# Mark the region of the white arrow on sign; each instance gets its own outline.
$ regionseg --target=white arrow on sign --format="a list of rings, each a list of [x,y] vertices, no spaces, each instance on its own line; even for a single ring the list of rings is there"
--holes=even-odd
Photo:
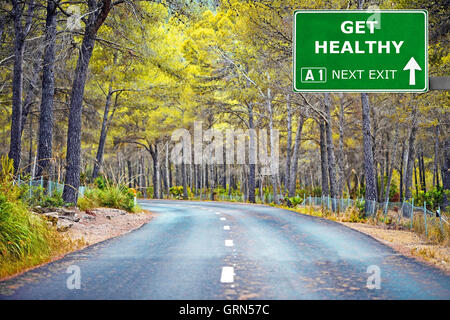
[[[415,85],[415,70],[419,70],[420,71],[422,70],[414,58],[415,57],[411,57],[411,58],[403,69],[404,70],[408,70],[410,71],[409,84],[410,85]]]

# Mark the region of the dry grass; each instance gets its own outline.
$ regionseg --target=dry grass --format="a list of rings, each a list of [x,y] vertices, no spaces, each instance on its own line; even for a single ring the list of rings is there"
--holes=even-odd
[[[450,275],[450,226],[444,222],[440,223],[439,218],[427,216],[427,232],[425,232],[425,220],[423,215],[415,215],[413,222],[413,227],[410,231],[411,222],[410,219],[401,218],[394,212],[390,212],[385,216],[381,211],[377,213],[375,217],[367,218],[361,218],[359,212],[355,207],[339,214],[335,214],[321,208],[311,207],[292,208],[281,206],[282,208],[301,213],[324,218],[341,223],[351,228],[369,235],[404,255],[415,258],[423,262],[434,265]]]

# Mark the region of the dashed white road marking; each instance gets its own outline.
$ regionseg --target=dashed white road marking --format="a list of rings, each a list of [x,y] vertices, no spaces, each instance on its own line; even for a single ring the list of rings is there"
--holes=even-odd
[[[221,280],[219,280],[223,283],[233,283],[234,281],[234,268],[232,267],[223,267],[222,270],[221,276]]]
[[[225,221],[227,219],[225,217],[221,217],[220,220]]]
[[[230,247],[234,246],[233,240],[225,240],[225,246]]]
[[[221,213],[220,212],[216,212],[216,215],[220,215]]]
[[[224,226],[223,229],[226,230],[230,230],[230,226]]]

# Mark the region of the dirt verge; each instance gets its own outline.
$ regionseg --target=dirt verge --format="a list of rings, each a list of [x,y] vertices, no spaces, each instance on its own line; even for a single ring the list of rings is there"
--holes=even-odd
[[[336,221],[346,226],[369,235],[400,253],[406,256],[414,258],[429,265],[437,267],[442,270],[448,275],[450,275],[450,248],[446,246],[429,243],[413,232],[406,230],[402,230],[390,229],[386,226],[380,225],[374,225],[359,223],[342,222]]]
[[[89,210],[85,213],[81,214],[81,218],[79,222],[74,224],[66,233],[69,238],[75,241],[80,240],[84,242],[86,246],[90,245],[127,233],[140,227],[152,219],[154,215],[148,211],[144,211],[140,213],[128,213],[125,211],[117,209],[103,208],[96,208],[98,209]]]

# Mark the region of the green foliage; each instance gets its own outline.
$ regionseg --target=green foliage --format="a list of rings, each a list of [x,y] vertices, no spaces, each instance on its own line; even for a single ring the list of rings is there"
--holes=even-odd
[[[293,197],[285,197],[284,202],[285,203],[290,207],[294,207],[294,208],[298,206],[298,205],[302,203],[304,198],[300,196],[297,196]]]
[[[8,257],[12,259],[19,259],[29,254],[34,254],[41,250],[43,254],[48,254],[46,246],[46,234],[48,231],[43,220],[38,217],[33,216],[28,211],[25,205],[19,201],[12,201],[4,194],[0,192],[0,255],[3,257]]]
[[[224,188],[221,186],[220,186],[215,189],[215,193],[219,195],[226,195],[228,194],[228,190]]]
[[[311,192],[311,196],[318,197],[320,197],[322,195],[322,191],[321,187],[316,187],[312,189]]]
[[[356,203],[356,207],[358,210],[360,214],[364,214],[365,210],[365,200],[358,200],[354,203]]]
[[[25,267],[32,266],[46,261],[53,255],[72,245],[70,241],[66,240],[44,220],[39,216],[28,211],[27,206],[20,198],[21,193],[19,188],[13,184],[13,171],[10,161],[6,158],[2,157],[1,161],[2,167],[0,173],[0,278],[18,271]]]
[[[170,194],[177,199],[182,199],[183,197],[183,186],[172,186],[169,190]]]
[[[43,207],[61,207],[67,205],[64,201],[62,197],[62,192],[56,191],[56,190],[50,195],[46,193],[46,189],[40,186],[34,187],[36,186],[31,186],[27,183],[23,183],[18,189],[20,190],[20,198],[24,203],[30,207],[40,206]]]
[[[106,188],[107,181],[106,180],[103,176],[99,175],[101,176],[99,176],[95,179],[94,184],[95,184],[97,188],[102,190]]]
[[[301,197],[304,198],[308,195],[309,195],[309,194],[308,190],[299,188],[297,188],[295,192],[296,195]]]
[[[147,194],[149,197],[153,197],[153,194],[154,190],[153,186],[148,186],[147,189]]]
[[[414,198],[414,202],[416,206],[423,206],[424,202],[426,202],[426,205],[428,209],[436,210],[438,207],[443,201],[443,188],[441,187],[435,187],[425,192],[420,189],[418,193],[416,192],[415,191]]]
[[[115,208],[125,210],[129,212],[135,212],[139,209],[134,203],[134,194],[132,190],[122,185],[110,185],[106,184],[103,189],[96,188],[90,189],[88,187],[83,196],[78,201],[78,206],[81,210],[85,210],[92,209],[96,207],[104,207]]]

